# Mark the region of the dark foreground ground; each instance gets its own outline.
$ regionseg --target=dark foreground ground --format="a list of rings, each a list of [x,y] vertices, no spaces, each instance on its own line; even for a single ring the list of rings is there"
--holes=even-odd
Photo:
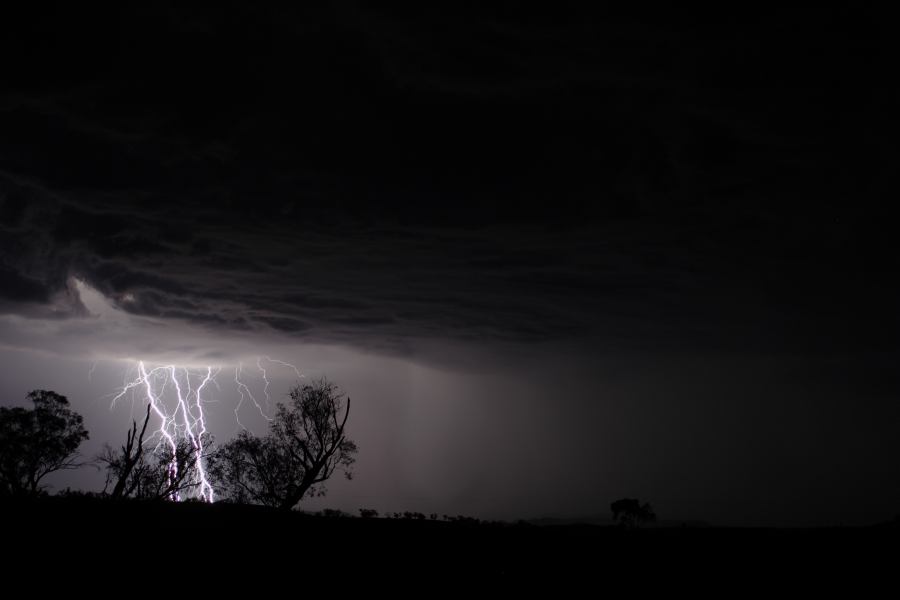
[[[26,582],[31,590],[59,589],[108,595],[202,595],[223,593],[255,596],[271,593],[300,597],[311,588],[332,589],[338,598],[351,587],[382,591],[409,588],[428,596],[450,589],[491,590],[547,589],[595,596],[650,592],[703,592],[729,597],[744,592],[780,594],[818,591],[864,593],[895,589],[900,580],[900,530],[896,527],[794,529],[666,528],[626,531],[614,527],[502,525],[401,520],[319,517],[244,506],[124,502],[75,497],[51,497],[28,502],[2,502],[2,580],[8,586]]]

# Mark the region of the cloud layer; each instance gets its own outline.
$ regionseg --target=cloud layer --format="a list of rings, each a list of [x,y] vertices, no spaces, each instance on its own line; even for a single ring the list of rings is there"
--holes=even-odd
[[[621,345],[816,349],[850,343],[881,349],[894,346],[896,292],[885,282],[899,265],[890,245],[883,205],[890,175],[882,157],[892,141],[881,125],[886,109],[875,62],[853,63],[872,49],[863,43],[835,48],[826,28],[843,17],[823,12],[820,32],[798,16],[785,15],[785,30],[765,30],[760,23],[603,15],[412,14],[374,13],[350,3],[309,13],[266,13],[233,7],[216,16],[172,9],[96,15],[48,14],[39,20],[23,17],[4,42],[29,47],[30,68],[10,71],[10,86],[0,92],[0,311],[53,320],[85,315],[71,279],[78,277],[130,314],[218,329],[403,350],[417,340],[510,341],[577,339]]]

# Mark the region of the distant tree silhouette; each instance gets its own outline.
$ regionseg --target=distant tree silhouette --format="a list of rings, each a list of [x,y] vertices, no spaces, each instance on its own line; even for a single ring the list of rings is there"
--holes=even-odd
[[[222,498],[236,502],[256,503],[290,510],[309,494],[323,495],[325,491],[322,485],[337,470],[342,470],[348,479],[352,477],[351,466],[355,462],[356,444],[344,435],[350,408],[350,398],[346,399],[346,407],[337,386],[323,379],[311,383],[296,386],[291,390],[289,405],[279,404],[267,436],[257,437],[245,431],[223,446],[211,462],[211,472]]]
[[[137,466],[143,462],[143,441],[150,416],[151,407],[148,403],[146,414],[139,437],[137,437],[137,424],[134,420],[132,428],[127,434],[126,441],[119,452],[114,451],[110,445],[106,444],[98,460],[106,465],[107,471],[106,484],[103,489],[105,494],[110,484],[114,482],[112,491],[108,492],[110,497],[115,498],[128,497],[133,495],[139,484],[141,478],[133,475]]]
[[[0,407],[0,495],[37,495],[44,489],[40,482],[51,472],[76,468],[83,464],[77,460],[77,450],[81,443],[89,438],[82,416],[70,409],[67,398],[53,391],[35,390],[26,396],[34,405],[34,409]]]
[[[149,420],[151,407],[149,406],[139,435],[136,420],[126,436],[126,442],[118,451],[106,444],[97,460],[106,465],[107,474],[104,492],[113,498],[126,498],[130,497],[153,500],[179,500],[182,494],[193,490],[202,484],[198,475],[199,461],[206,457],[200,455],[199,444],[196,448],[191,440],[183,439],[176,442],[174,451],[169,443],[160,444],[148,453],[144,447],[144,438]],[[209,440],[204,440],[203,447],[210,448]],[[111,483],[113,489],[107,492]]]
[[[640,526],[644,524],[656,521],[656,516],[649,503],[641,504],[638,499],[624,498],[613,502],[610,506],[613,515],[613,519],[621,525],[631,528]]]

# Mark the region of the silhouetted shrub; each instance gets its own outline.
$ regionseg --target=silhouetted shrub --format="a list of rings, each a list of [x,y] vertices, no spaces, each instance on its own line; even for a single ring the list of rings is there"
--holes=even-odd
[[[77,461],[77,450],[81,443],[89,438],[82,416],[70,409],[67,398],[52,391],[34,390],[26,396],[34,405],[34,409],[0,407],[0,496],[39,495],[44,489],[41,483],[44,477],[53,472],[76,468],[84,464]]]
[[[621,526],[632,528],[656,521],[656,516],[649,503],[641,504],[638,499],[624,498],[611,503],[610,507],[613,514],[613,519],[618,522]]]

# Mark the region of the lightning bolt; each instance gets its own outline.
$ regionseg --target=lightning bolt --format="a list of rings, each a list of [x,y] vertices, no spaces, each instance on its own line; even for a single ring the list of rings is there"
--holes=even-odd
[[[262,417],[271,423],[272,418],[264,412],[261,406],[247,385],[240,380],[240,376],[242,372],[242,363],[240,363],[235,369],[235,379],[241,398],[235,410],[236,417],[245,397],[245,392],[250,399]],[[247,429],[239,422],[244,429]]]
[[[261,359],[287,367],[293,370],[293,371],[300,380],[305,376],[299,371],[297,367],[289,363],[279,360],[271,358],[267,356],[263,356]],[[258,364],[260,359],[257,360]]]
[[[167,476],[170,484],[178,479],[180,469],[175,456],[179,440],[187,440],[196,456],[196,469],[195,480],[187,482],[193,496],[203,501],[214,502],[214,489],[209,480],[205,457],[208,430],[204,405],[215,404],[216,400],[208,398],[204,393],[212,386],[222,392],[218,379],[223,367],[208,366],[204,369],[193,369],[172,364],[148,367],[143,360],[126,370],[121,387],[111,395],[111,409],[123,398],[131,397],[133,407],[136,396],[145,399],[158,423],[155,430],[144,444],[156,443],[155,448],[167,447],[173,456],[167,467]],[[239,363],[234,369],[234,379],[239,398],[234,410],[235,420],[240,427],[246,429],[240,418],[240,410],[248,398],[263,418],[271,422],[272,418],[263,409],[250,387],[243,379],[243,364]],[[256,359],[256,365],[261,373],[264,384],[262,391],[266,399],[266,407],[271,412],[270,380],[263,361],[287,367],[299,378],[304,377],[294,365],[265,356]],[[175,501],[185,499],[176,490],[169,499]],[[91,367],[92,374],[96,364]]]
[[[271,411],[271,399],[268,390],[270,383],[267,377],[266,369],[262,366],[260,358],[257,358],[256,364],[258,369],[262,372],[262,378],[265,383],[264,387],[263,392],[266,398],[266,404],[267,410]]]
[[[173,482],[178,477],[178,467],[176,457],[176,451],[177,447],[173,433],[169,431],[170,425],[174,423],[174,417],[169,416],[161,405],[159,398],[154,394],[150,379],[143,362],[139,362],[139,369],[140,376],[139,381],[143,383],[146,387],[146,393],[152,409],[160,419],[161,425],[159,431],[161,444],[163,437],[168,444],[172,453],[172,458],[168,466],[169,483]],[[180,499],[177,493],[173,493],[172,499],[176,501]],[[167,378],[163,380],[162,392],[164,394]],[[155,374],[158,369],[154,369],[151,373]]]
[[[202,407],[201,394],[202,390],[210,381],[214,381],[215,376],[211,367],[207,367],[207,374],[205,378],[197,389],[195,396],[198,415],[198,421],[200,425],[200,434],[198,437],[198,450],[199,456],[203,457],[203,437],[207,432],[204,415]],[[205,467],[201,459],[199,472],[201,479],[201,486],[200,490],[201,496],[210,503],[214,501],[213,490],[207,478]],[[216,374],[219,374],[217,369]]]
[[[262,375],[262,378],[265,383],[263,391],[266,398],[267,409],[271,412],[271,399],[268,390],[270,382],[267,376],[267,371],[262,365],[263,360],[273,363],[285,366],[293,370],[299,380],[305,376],[293,365],[280,360],[272,359],[266,355],[261,357],[257,358],[256,364]]]

